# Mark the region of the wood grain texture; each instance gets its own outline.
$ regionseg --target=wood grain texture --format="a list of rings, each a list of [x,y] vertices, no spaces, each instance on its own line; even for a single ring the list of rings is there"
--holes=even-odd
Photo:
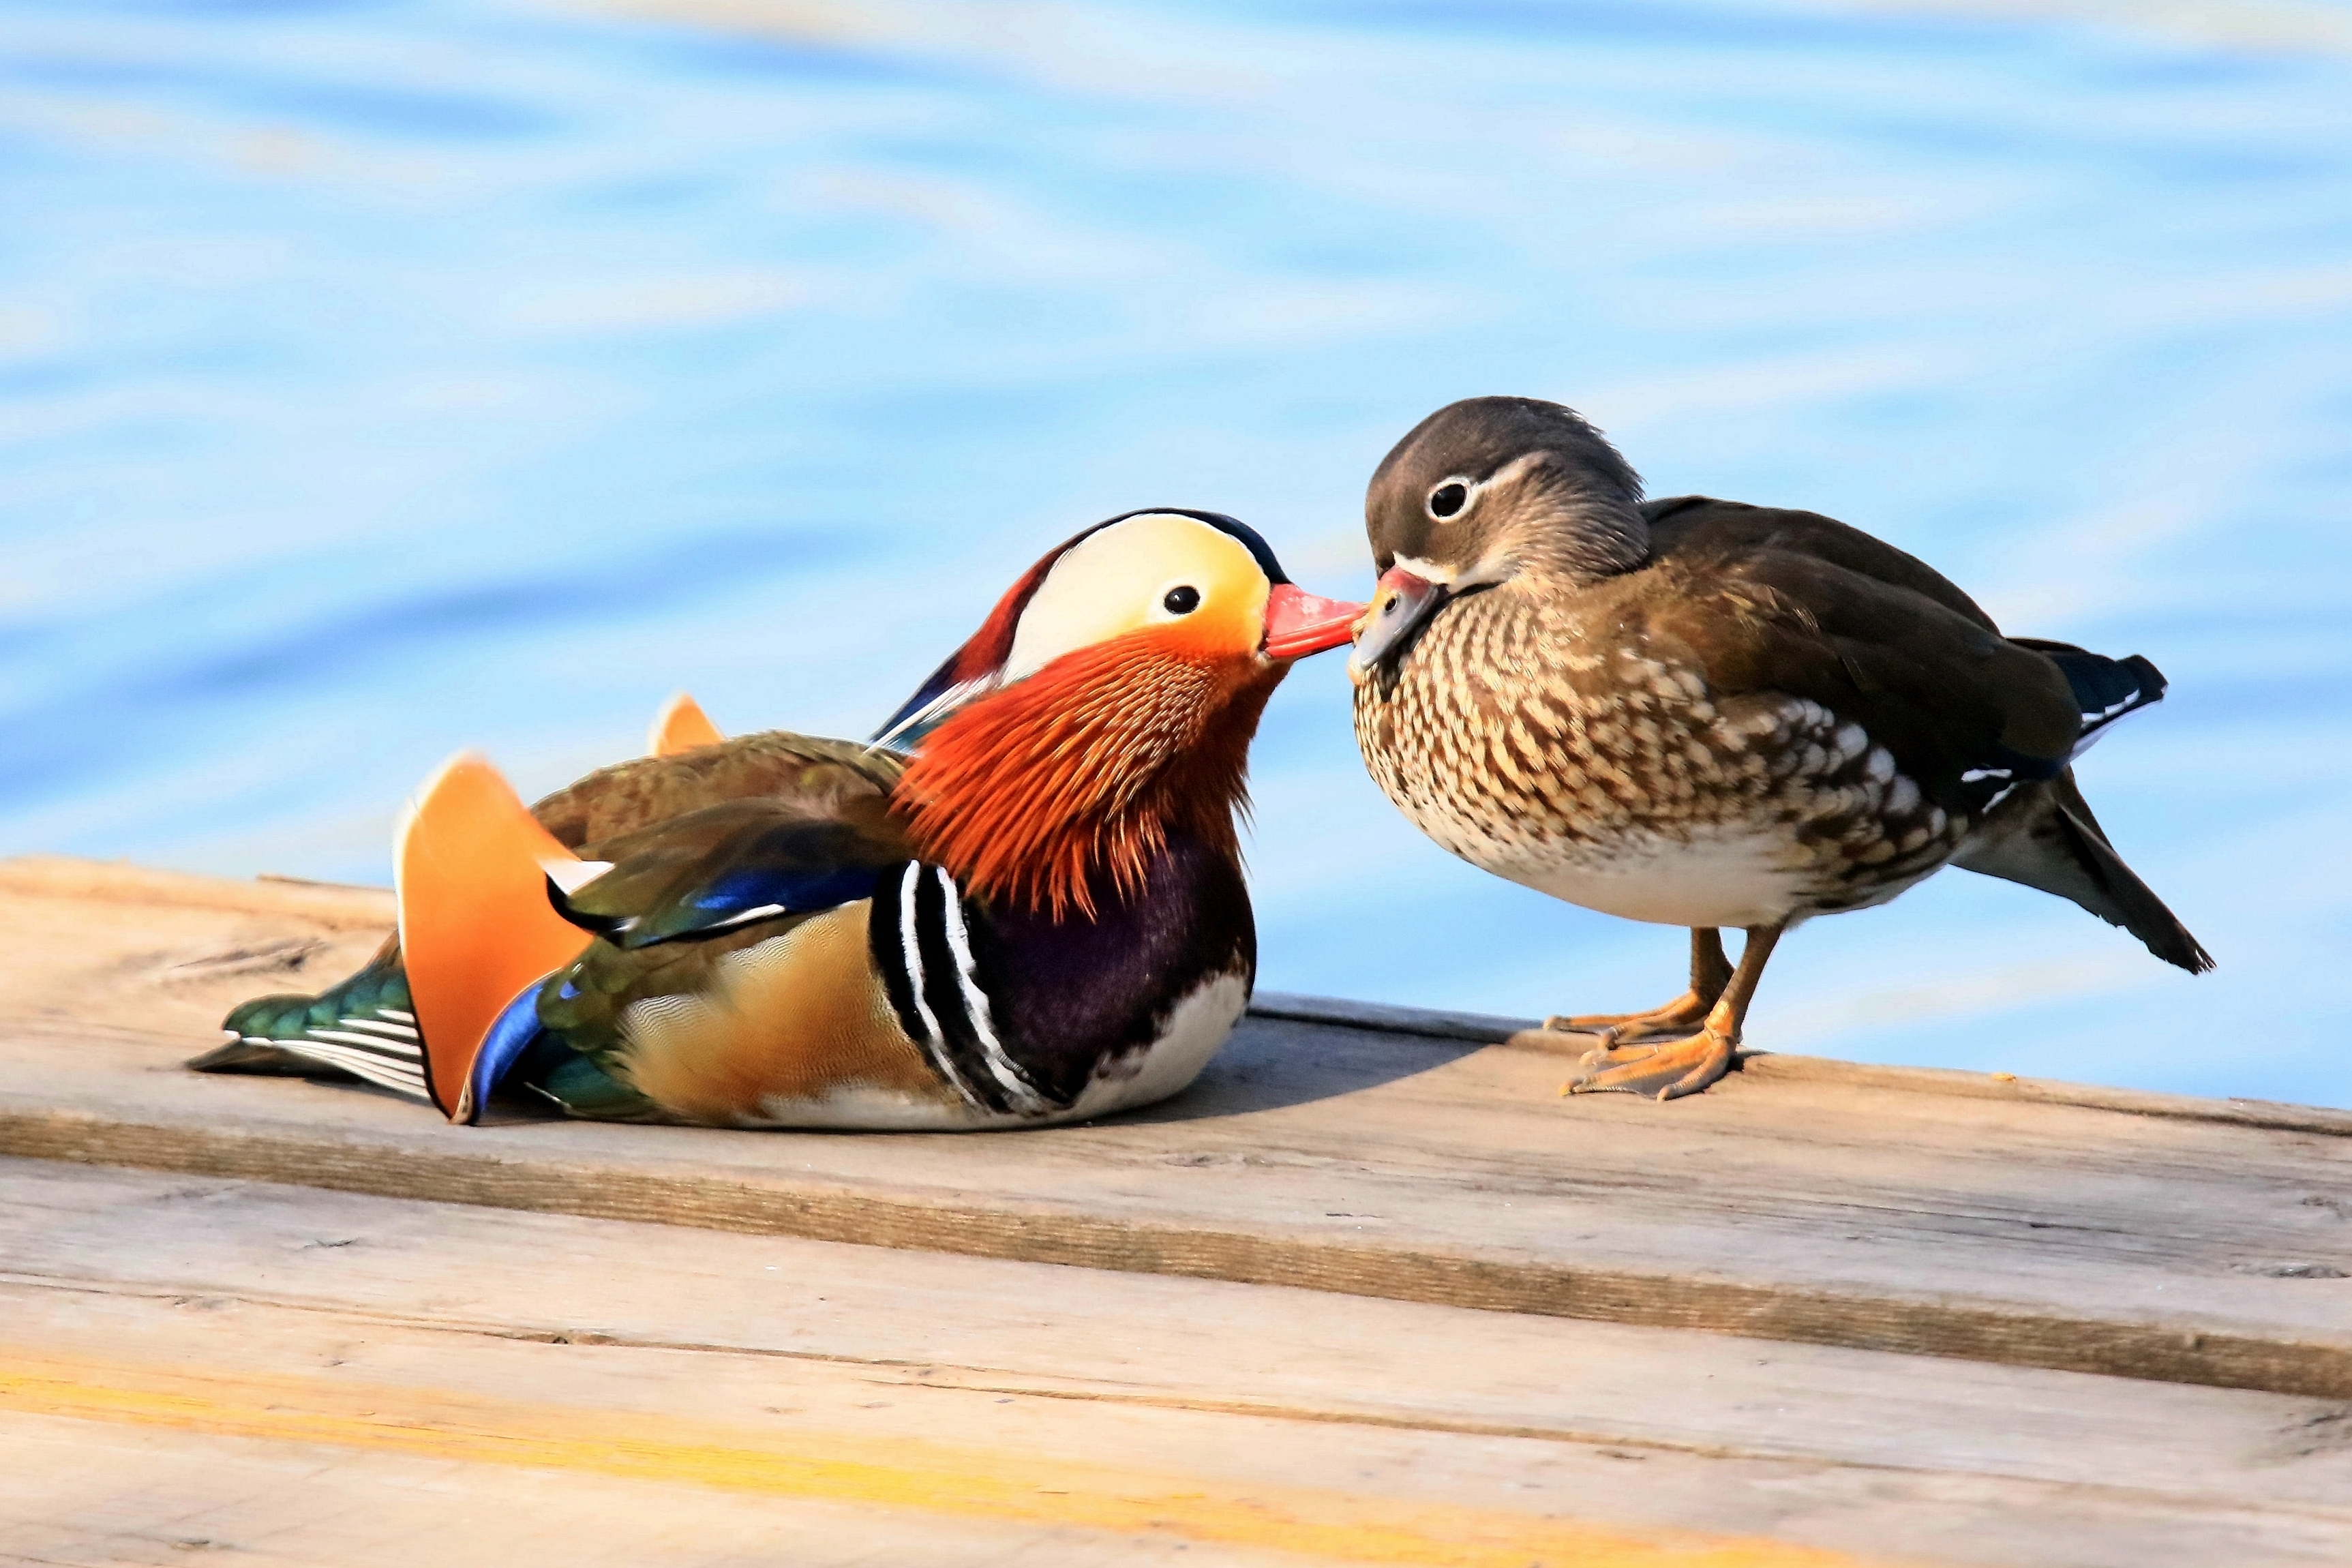
[[[480,1500],[520,1493],[568,1532],[571,1502],[618,1487],[642,1506],[582,1542],[588,1562],[622,1561],[653,1531],[696,1562],[750,1548],[733,1497],[760,1496],[795,1541],[811,1515],[837,1519],[835,1545],[789,1561],[933,1561],[922,1519],[947,1513],[970,1529],[972,1558],[1034,1549],[1045,1562],[1115,1562],[1173,1537],[1246,1563],[1265,1548],[1358,1561],[1486,1562],[1495,1547],[1575,1563],[1791,1565],[1842,1552],[1869,1562],[2177,1565],[2336,1563],[2352,1552],[2352,1411],[2325,1402],[1329,1295],[340,1194],[268,1184],[0,1161],[0,1446],[72,1501],[0,1480],[0,1540],[49,1542],[51,1560],[79,1562],[175,1504],[183,1539],[352,1563],[318,1497],[378,1520],[383,1536],[450,1563],[501,1560],[402,1501],[427,1460],[433,1492],[512,1554],[547,1542],[488,1520]],[[305,1480],[267,1490],[249,1478],[299,1458]],[[135,1468],[101,1460],[137,1443]]]
[[[635,1396],[610,1405],[546,1396],[547,1369],[509,1346],[448,1345],[409,1331],[382,1331],[376,1349],[401,1352],[469,1387],[459,1393],[436,1376],[399,1384],[356,1381],[346,1349],[263,1316],[248,1325],[269,1337],[246,1365],[215,1372],[142,1360],[37,1357],[0,1342],[0,1413],[346,1452],[413,1456],[470,1470],[523,1468],[601,1482],[637,1479],[793,1502],[851,1503],[903,1516],[929,1512],[991,1525],[1058,1526],[1120,1540],[1142,1536],[1404,1568],[1512,1568],[1548,1558],[1601,1568],[1861,1568],[1853,1557],[1759,1540],[1717,1540],[1669,1530],[1644,1538],[1538,1514],[1356,1489],[1301,1486],[1276,1477],[1300,1468],[1294,1458],[1260,1458],[1252,1476],[1206,1477],[1198,1464],[1159,1468],[1106,1463],[1076,1451],[1025,1455],[995,1431],[988,1446],[939,1441],[925,1430],[936,1423],[978,1428],[971,1401],[928,1391],[901,1397],[918,1415],[914,1431],[860,1432],[853,1412],[892,1404],[855,1398],[873,1392],[825,1369],[761,1380],[769,1394],[819,1407],[814,1420],[713,1419],[646,1408],[649,1368],[607,1394]],[[146,1313],[112,1324],[155,1349],[174,1338]],[[329,1355],[339,1363],[337,1376],[278,1369]],[[1089,1437],[1131,1452],[1141,1434],[1095,1431]],[[503,1373],[515,1392],[495,1396],[472,1391]],[[1089,1411],[1064,1426],[1118,1426]],[[1359,1478],[1376,1475],[1361,1452],[1348,1458]]]
[[[127,897],[120,871],[86,899],[48,862],[38,888],[14,883],[0,986],[0,1152],[299,1184],[355,1192],[1205,1279],[2336,1398],[2352,1398],[2352,1145],[2321,1111],[2293,1127],[2212,1115],[2136,1112],[2007,1092],[1949,1093],[1948,1075],[1784,1071],[1780,1058],[1688,1103],[1557,1098],[1557,1059],[1430,1037],[1273,1019],[1253,1019],[1194,1089],[1169,1105],[1105,1124],[1001,1136],[742,1133],[528,1121],[453,1130],[394,1098],[343,1085],[194,1076],[178,1069],[229,1000],[332,978],[367,949],[372,933],[226,884],[151,905]],[[282,975],[237,969],[238,957],[308,942],[320,944]]]
[[[0,859],[0,891],[14,899],[58,898],[140,906],[143,910],[185,909],[268,916],[284,916],[335,930],[362,929],[374,931],[378,941],[393,928],[395,911],[392,890],[287,878],[263,878],[248,882],[140,867],[125,862],[103,862],[56,856],[28,856]]]

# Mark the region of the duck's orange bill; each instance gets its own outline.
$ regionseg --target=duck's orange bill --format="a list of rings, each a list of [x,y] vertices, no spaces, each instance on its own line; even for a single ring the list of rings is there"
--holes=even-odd
[[[682,691],[673,696],[658,713],[648,734],[647,754],[660,758],[722,742],[725,736],[689,694]]]
[[[1355,624],[1365,613],[1366,605],[1327,599],[1285,583],[1273,584],[1265,609],[1264,651],[1269,658],[1283,660],[1300,658],[1349,642]]]
[[[477,1111],[468,1087],[474,1060],[491,1024],[525,986],[576,958],[591,938],[556,914],[548,900],[542,860],[577,858],[538,823],[500,774],[480,755],[464,752],[448,763],[422,787],[403,822],[394,846],[399,932],[433,1100],[452,1121],[470,1121]]]

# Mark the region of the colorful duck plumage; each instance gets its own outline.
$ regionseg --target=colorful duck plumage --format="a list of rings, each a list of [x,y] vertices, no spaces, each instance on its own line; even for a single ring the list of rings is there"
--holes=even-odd
[[[1255,935],[1234,837],[1247,746],[1266,699],[1293,659],[1344,642],[1360,608],[1302,594],[1252,530],[1214,513],[1152,511],[1109,519],[1044,558],[884,729],[884,740],[923,742],[916,755],[779,734],[724,742],[677,704],[656,725],[656,745],[703,743],[605,769],[527,810],[485,763],[461,757],[421,794],[400,840],[402,944],[321,998],[264,998],[230,1016],[236,1039],[196,1065],[231,1068],[291,1054],[350,1068],[356,1054],[395,1055],[402,1029],[423,1037],[409,1071],[362,1072],[469,1121],[497,1084],[532,1089],[581,1117],[746,1126],[984,1127],[1068,1121],[1159,1099],[1188,1083],[1240,1017],[1255,974]]]
[[[563,848],[596,858],[602,842],[724,801],[745,798],[803,802],[810,810],[827,810],[850,798],[886,798],[908,760],[898,752],[842,741],[771,731],[608,765],[530,806],[530,816]],[[333,1068],[418,1098],[434,1098],[400,937],[395,933],[360,972],[317,995],[270,995],[242,1004],[223,1021],[226,1042],[190,1062],[200,1070],[298,1073]],[[656,722],[656,734],[676,734],[677,699]]]

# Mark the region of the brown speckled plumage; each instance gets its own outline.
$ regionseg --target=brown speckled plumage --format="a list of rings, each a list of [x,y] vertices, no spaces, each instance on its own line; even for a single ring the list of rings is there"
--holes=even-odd
[[[1610,620],[1523,580],[1454,604],[1420,639],[1391,686],[1371,681],[1359,689],[1357,738],[1373,778],[1415,825],[1450,852],[1510,879],[1539,885],[1565,868],[1637,862],[1713,835],[1777,831],[1786,836],[1793,908],[1721,911],[1712,923],[1745,925],[1883,902],[1941,865],[1959,844],[1966,823],[1933,802],[1860,727],[1813,700],[1774,692],[1719,694],[1698,667],[1612,636]]]
[[[1724,1071],[1758,977],[1779,936],[1803,919],[1884,903],[1949,862],[2062,895],[2140,937],[2158,956],[2195,972],[2212,961],[2109,846],[2073,782],[2070,761],[2106,722],[2160,698],[2165,683],[2152,664],[2005,636],[1968,595],[1911,556],[1829,518],[1693,497],[1644,503],[1637,475],[1571,410],[1527,399],[1484,398],[1442,409],[1400,442],[1373,477],[1366,521],[1382,584],[1352,659],[1358,739],[1370,773],[1409,818],[1448,851],[1499,875],[1601,911],[1693,928],[1691,993],[1649,1014],[1552,1019],[1549,1033],[1598,1037],[1571,1088],[1694,1093]],[[1748,933],[1738,972],[1726,962],[1717,933],[1728,925]]]

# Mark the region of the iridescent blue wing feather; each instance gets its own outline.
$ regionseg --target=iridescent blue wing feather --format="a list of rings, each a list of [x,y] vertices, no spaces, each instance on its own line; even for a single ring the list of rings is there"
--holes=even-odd
[[[549,897],[565,918],[626,951],[713,935],[754,922],[816,912],[870,895],[878,872],[906,858],[899,836],[877,812],[826,817],[765,802],[745,801],[711,807],[604,846],[611,868],[568,891],[551,878]]]

